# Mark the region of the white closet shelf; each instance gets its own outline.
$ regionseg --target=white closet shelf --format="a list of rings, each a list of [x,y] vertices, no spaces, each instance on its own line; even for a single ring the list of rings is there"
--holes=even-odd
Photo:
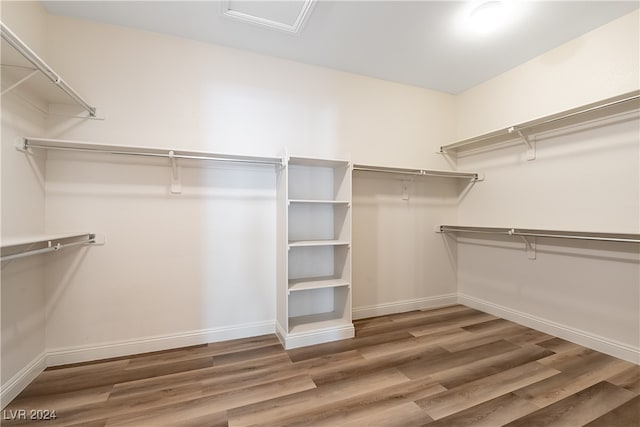
[[[1,250],[1,261],[7,261],[32,255],[56,251],[65,248],[75,246],[91,244],[104,244],[104,236],[98,236],[92,233],[69,233],[65,234],[43,234],[11,237],[2,239]]]
[[[331,277],[317,277],[313,278],[293,279],[289,279],[289,292],[317,289],[338,287],[350,285],[349,281],[341,278]]]
[[[325,200],[303,199],[291,199],[290,198],[289,203],[294,204],[320,204],[343,205],[349,205],[350,203],[349,201],[337,200]]]
[[[291,165],[307,166],[324,167],[342,167],[349,166],[349,161],[345,160],[323,159],[304,157],[289,157],[287,162]]]
[[[354,171],[385,173],[406,175],[427,176],[450,178],[469,179],[476,181],[481,179],[479,174],[474,172],[455,171],[437,170],[425,169],[403,168],[369,165],[358,164],[354,164]]]
[[[2,96],[20,86],[25,86],[27,92],[36,95],[49,105],[68,103],[70,99],[76,105],[87,111],[88,116],[84,118],[96,118],[96,108],[89,103],[58,74],[12,31],[4,23],[0,22],[0,35],[3,41],[14,49],[7,49],[3,42],[2,51],[2,72],[3,80]],[[49,110],[43,110],[30,100],[22,99],[44,113],[49,114]],[[38,75],[46,78],[38,77]]]
[[[623,243],[640,243],[640,234],[624,233],[589,232],[581,231],[554,230],[540,229],[529,229],[490,227],[463,226],[449,225],[441,225],[436,227],[436,232],[447,233],[470,233],[517,236],[525,238],[530,237],[537,237],[567,239],[580,240],[605,241]]]
[[[351,319],[344,319],[334,312],[323,313],[313,314],[289,318],[289,333],[292,334],[304,333],[313,331],[318,333],[324,329],[328,329],[344,327],[352,327]]]
[[[21,148],[25,150],[33,148],[55,150],[89,152],[120,155],[157,157],[175,159],[207,160],[214,161],[245,163],[278,165],[282,165],[282,159],[278,157],[264,157],[217,153],[200,151],[175,150],[164,148],[123,145],[112,145],[87,142],[41,138],[25,137]]]
[[[44,243],[51,241],[58,241],[67,239],[80,238],[85,237],[90,235],[90,233],[62,233],[58,234],[39,234],[8,237],[2,239],[1,246],[2,249],[11,248],[11,247]]]
[[[325,246],[335,246],[350,245],[350,241],[338,240],[301,240],[297,241],[289,241],[289,248],[296,247],[304,247]]]
[[[521,123],[471,138],[463,140],[447,145],[441,146],[439,153],[454,156],[464,152],[470,152],[520,139],[531,149],[533,144],[527,137],[531,135],[597,119],[627,112],[640,108],[640,91],[636,90],[631,92],[553,114],[537,119]]]

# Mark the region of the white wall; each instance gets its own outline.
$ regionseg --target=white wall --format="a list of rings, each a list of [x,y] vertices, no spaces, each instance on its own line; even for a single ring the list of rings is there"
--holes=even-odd
[[[537,135],[537,159],[526,161],[524,144],[461,157],[458,161],[459,169],[478,170],[485,174],[485,181],[464,199],[458,208],[458,223],[462,225],[532,228],[602,232],[636,233],[640,231],[640,128],[637,111],[614,118]],[[537,260],[529,260],[524,252],[524,244],[517,241],[466,236],[458,239],[458,285],[462,302],[514,319],[630,360],[640,361],[640,257],[637,245],[539,239]],[[457,133],[462,137],[528,120],[637,89],[640,84],[638,21],[640,16],[636,11],[510,71],[463,94],[458,99]]]
[[[37,256],[3,263],[1,275],[1,349],[0,353],[2,393],[2,407],[44,367],[45,335],[45,257]],[[44,160],[42,156],[29,157],[14,148],[23,135],[43,133],[45,124],[44,118],[17,99],[12,92],[2,97],[2,117],[0,162],[1,172],[1,235],[2,241],[18,236],[41,234],[44,230],[44,208],[45,202],[44,177]],[[3,2],[1,10],[3,22],[16,32],[20,32],[23,39],[35,47],[42,47],[44,43],[44,31],[46,27],[46,13],[39,5],[31,3]],[[30,365],[34,370],[26,369]]]
[[[46,230],[88,230],[106,234],[107,245],[86,249],[81,256],[59,256],[49,265],[47,284],[47,347],[52,354],[49,363],[62,363],[273,331],[275,315],[275,170],[231,167],[205,169],[183,168],[183,195],[169,195],[170,169],[163,163],[50,153],[47,163]],[[48,49],[52,65],[106,116],[105,121],[50,120],[49,134],[54,137],[108,143],[158,146],[257,155],[279,155],[286,146],[292,155],[350,157],[354,162],[437,168],[449,167],[444,159],[432,153],[452,136],[453,96],[445,94],[177,38],[50,15],[48,22]],[[428,291],[416,290],[430,280],[423,269],[411,271],[400,265],[398,274],[407,280],[404,291],[385,295],[367,291],[368,282],[356,283],[363,300],[354,304],[370,305],[450,293],[455,285],[452,272],[444,273],[443,283],[429,282]],[[435,252],[447,256],[440,242],[419,240],[413,247],[421,253]],[[359,257],[366,266],[391,256],[396,248],[380,245],[375,258]],[[353,235],[354,246],[367,247],[370,232],[362,229]],[[393,266],[385,266],[385,278],[394,276]],[[394,224],[395,212],[388,212],[385,219]]]
[[[48,46],[52,65],[106,115],[105,121],[51,127],[52,136],[112,143],[201,149],[242,154],[279,155],[286,146],[293,155],[340,157],[350,154],[353,161],[361,163],[402,164],[435,168],[448,166],[445,160],[433,154],[434,148],[451,139],[453,96],[446,94],[209,44],[147,32],[50,15]],[[389,143],[397,147],[390,152]]]

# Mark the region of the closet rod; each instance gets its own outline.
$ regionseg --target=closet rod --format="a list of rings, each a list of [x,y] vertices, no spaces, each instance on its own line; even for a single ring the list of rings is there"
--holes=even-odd
[[[422,175],[422,170],[416,169],[407,169],[399,168],[383,167],[371,166],[359,165],[355,164],[353,167],[354,170],[366,171],[370,172],[391,173],[397,174],[418,175]]]
[[[92,106],[86,101],[72,88],[56,73],[32,50],[14,33],[7,27],[4,23],[0,22],[0,36],[3,39],[49,79],[77,103],[80,105],[89,113],[90,117],[96,117],[96,108]]]
[[[282,163],[281,158],[276,158],[241,156],[228,156],[205,153],[191,152],[182,152],[178,150],[160,149],[156,148],[147,150],[143,147],[112,146],[51,139],[31,138],[25,137],[23,143],[23,149],[36,148],[69,151],[74,151],[121,155],[140,156],[179,159],[218,161],[238,163],[281,165]]]
[[[517,236],[528,237],[534,237],[557,238],[579,240],[604,241],[626,243],[640,243],[640,234],[601,233],[577,232],[558,230],[539,230],[527,229],[505,228],[483,227],[468,227],[460,226],[440,225],[439,230],[444,233],[451,232],[458,232]]]
[[[362,171],[410,175],[427,176],[443,177],[458,178],[471,179],[478,180],[478,173],[466,172],[444,171],[417,169],[410,169],[363,165],[355,164],[353,169]]]
[[[51,241],[45,242],[49,244],[47,247],[38,249],[28,250],[0,257],[0,261],[3,262],[17,259],[34,255],[57,251],[61,249],[82,245],[93,244],[97,242],[94,234],[88,235],[88,240],[82,241],[63,244],[59,243],[52,245]]]

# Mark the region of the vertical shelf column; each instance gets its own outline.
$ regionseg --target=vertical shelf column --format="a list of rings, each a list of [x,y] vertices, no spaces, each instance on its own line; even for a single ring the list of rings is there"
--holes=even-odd
[[[277,332],[286,349],[354,337],[351,309],[351,165],[350,161],[294,157],[288,157],[278,177],[278,253]]]

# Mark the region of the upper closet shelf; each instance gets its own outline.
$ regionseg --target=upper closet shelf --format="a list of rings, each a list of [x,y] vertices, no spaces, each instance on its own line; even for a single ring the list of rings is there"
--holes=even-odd
[[[264,157],[216,153],[200,151],[175,150],[162,148],[121,145],[112,145],[75,141],[25,137],[21,149],[27,150],[31,148],[99,153],[121,155],[156,157],[175,159],[180,159],[203,160],[227,162],[261,164],[282,165],[282,159],[278,157]]]
[[[28,256],[51,252],[70,247],[82,245],[95,244],[104,244],[104,236],[88,233],[76,233],[74,234],[36,235],[10,238],[2,240],[1,253],[1,261],[3,262]]]
[[[524,237],[537,237],[582,240],[602,241],[624,243],[640,243],[640,234],[635,234],[592,232],[557,230],[525,229],[511,228],[485,227],[441,225],[436,227],[436,232],[447,233],[457,233],[455,232],[517,236]]]
[[[393,167],[375,166],[370,165],[354,164],[353,170],[357,171],[378,172],[385,173],[410,175],[427,176],[468,179],[474,181],[478,181],[482,179],[480,174],[472,172],[452,171],[433,170],[421,169],[397,168]]]
[[[2,46],[2,96],[20,86],[24,86],[26,91],[30,96],[26,98],[19,97],[24,101],[45,114],[52,114],[51,108],[52,104],[69,104],[69,100],[87,112],[88,116],[82,118],[97,118],[96,108],[83,98],[25,43],[1,21],[0,24],[0,36],[4,42]],[[40,98],[46,105],[42,106],[37,102],[28,98]],[[59,114],[63,116],[72,114]],[[8,46],[14,48],[9,50]]]
[[[177,163],[178,159],[255,164],[274,165],[282,165],[282,159],[278,157],[265,157],[225,154],[197,151],[174,150],[163,148],[117,145],[98,144],[94,143],[74,141],[51,139],[24,137],[22,144],[16,147],[27,152],[31,149],[41,149],[71,151],[147,157],[164,158],[169,159],[171,167],[171,193],[181,193],[182,189],[180,169]]]
[[[527,156],[529,160],[535,159],[535,141],[529,140],[532,135],[561,128],[636,110],[640,107],[640,91],[635,91],[613,97],[526,122],[485,134],[446,145],[441,146],[439,153],[454,157],[465,152],[471,152],[492,146],[496,146],[519,139],[528,149]]]

